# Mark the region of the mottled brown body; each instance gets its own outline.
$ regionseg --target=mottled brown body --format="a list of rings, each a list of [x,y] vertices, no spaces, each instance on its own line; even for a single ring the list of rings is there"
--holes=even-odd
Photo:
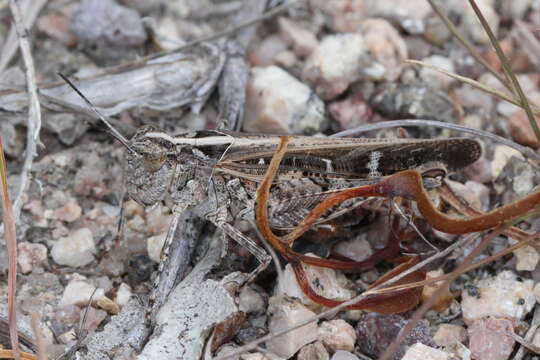
[[[234,227],[234,221],[238,219],[252,219],[257,186],[262,180],[279,142],[279,136],[254,135],[208,131],[195,132],[172,137],[152,127],[142,127],[130,141],[125,170],[125,177],[129,196],[142,205],[149,206],[161,201],[172,203],[175,214],[179,214],[188,208],[195,208],[198,212],[255,255],[261,264],[252,274],[251,279],[268,265],[270,258],[255,242]],[[292,229],[319,203],[337,190],[377,182],[386,176],[408,169],[417,169],[426,174],[425,186],[436,186],[431,174],[444,175],[448,171],[459,169],[476,161],[481,153],[480,144],[474,140],[459,138],[430,140],[292,137],[270,194],[269,207],[269,218],[271,226],[276,229]],[[363,200],[351,199],[332,210],[315,225],[322,224],[359,206]],[[172,237],[168,236],[161,256],[166,258]],[[161,277],[157,274],[156,285]]]

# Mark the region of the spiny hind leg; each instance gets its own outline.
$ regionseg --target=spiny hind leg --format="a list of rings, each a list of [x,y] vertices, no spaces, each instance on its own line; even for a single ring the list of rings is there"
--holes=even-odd
[[[271,259],[270,255],[261,247],[257,243],[257,242],[244,234],[234,226],[226,222],[215,222],[216,226],[220,229],[227,235],[235,241],[241,246],[247,249],[251,254],[255,256],[259,264],[247,277],[246,283],[250,283],[252,281],[263,271],[267,268],[270,263]]]

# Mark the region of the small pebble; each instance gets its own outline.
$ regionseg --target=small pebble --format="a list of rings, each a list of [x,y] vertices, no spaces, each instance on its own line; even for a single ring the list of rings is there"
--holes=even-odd
[[[363,22],[368,16],[367,8],[365,0],[350,0],[338,1],[318,0],[314,0],[309,3],[316,10],[318,10],[325,15],[326,24],[332,31],[340,33],[347,32],[357,32]]]
[[[425,30],[425,22],[432,13],[431,7],[429,5],[426,1],[418,0],[410,0],[406,1],[400,0],[387,0],[383,1],[369,1],[366,5],[371,16],[385,18],[399,25],[410,34],[422,34]]]
[[[489,207],[489,201],[490,189],[486,186],[480,183],[472,181],[468,181],[464,184],[455,181],[449,180],[447,182],[455,193],[462,198],[471,206],[475,209],[482,211],[486,211]]]
[[[445,90],[449,88],[455,81],[453,78],[445,74],[427,67],[420,66],[419,76],[422,80],[431,85],[439,89]],[[426,58],[422,59],[422,62],[429,64],[450,72],[454,73],[455,69],[451,59],[438,55],[433,55]]]
[[[90,306],[82,310],[81,314],[81,318],[84,318],[85,320],[81,329],[87,331],[92,331],[96,329],[100,324],[107,316],[107,312],[95,308]]]
[[[134,56],[137,47],[142,46],[147,39],[147,34],[139,14],[132,9],[122,6],[111,0],[84,0],[71,19],[70,29],[76,37],[80,45],[85,48],[85,53],[91,56],[97,61],[106,63],[117,61],[127,56]]]
[[[444,292],[432,306],[431,309],[442,312],[448,308],[451,304],[454,298],[447,288]],[[440,286],[444,281],[439,281],[439,282],[432,284],[424,286],[422,290],[422,302],[426,302],[433,296],[436,291],[438,291]],[[441,269],[437,269],[426,273],[426,280],[439,277],[445,274]]]
[[[0,133],[2,134],[3,140],[4,152],[8,157],[17,158],[22,155],[23,149],[23,142],[18,135],[14,125],[10,122],[4,121],[0,123]]]
[[[275,64],[286,69],[291,69],[297,64],[298,60],[298,59],[295,54],[291,51],[285,50],[286,51],[282,51],[275,56]]]
[[[278,25],[280,34],[287,44],[291,46],[295,54],[300,57],[309,56],[318,45],[318,41],[315,35],[310,31],[301,27],[296,23],[289,19],[281,16],[278,20]]]
[[[239,306],[239,310],[245,312],[245,313],[260,312],[264,311],[266,303],[264,296],[259,292],[255,290],[249,286],[244,286],[241,290],[238,299]]]
[[[534,295],[537,302],[540,303],[540,282],[535,284],[533,291]]]
[[[110,299],[105,296],[104,296],[97,299],[96,303],[98,307],[106,311],[110,314],[117,314],[121,311],[119,305],[114,302]]]
[[[287,329],[307,319],[316,316],[314,313],[295,300],[285,296],[276,296],[270,298],[268,311],[270,315],[268,329],[272,333]],[[288,360],[301,348],[307,344],[317,340],[317,325],[315,321],[290,332],[288,334],[274,338],[266,342],[266,348],[273,353]]]
[[[481,45],[489,45],[490,43],[489,38],[486,33],[474,11],[471,7],[467,4],[461,8],[465,10],[464,12],[461,23],[467,35],[475,42]],[[478,0],[475,2],[485,18],[496,38],[498,33],[499,25],[499,17],[493,6],[493,1],[489,0]]]
[[[51,256],[56,263],[60,265],[65,265],[73,267],[79,267],[87,265],[93,261],[96,250],[92,232],[87,228],[82,228],[71,233],[69,236],[61,238],[55,243],[51,251]]]
[[[453,98],[462,106],[467,108],[471,108],[478,107],[482,109],[488,113],[493,109],[494,103],[493,97],[485,92],[472,86],[468,84],[461,84],[453,89]]]
[[[304,268],[314,290],[320,295],[331,299],[344,301],[352,298],[356,293],[342,286],[343,281],[338,280],[338,276],[344,276],[332,269],[305,265]],[[295,274],[290,264],[287,264],[283,276],[283,282],[277,286],[279,291],[289,296],[297,299],[302,303],[312,309],[320,309],[321,306],[315,303],[305,295],[298,285]]]
[[[145,254],[135,254],[129,258],[128,263],[128,277],[132,285],[137,285],[141,283],[149,280],[151,275],[154,270],[155,263]]]
[[[146,219],[147,227],[146,231],[152,234],[158,235],[166,232],[169,227],[171,221],[171,217],[169,213],[167,208],[162,206],[156,206],[146,211]]]
[[[464,321],[467,323],[490,316],[500,318],[506,318],[518,320],[522,319],[525,315],[531,311],[535,303],[535,298],[533,292],[533,280],[521,280],[511,271],[502,271],[496,277],[492,277],[485,279],[476,281],[474,285],[477,291],[473,293],[466,290],[462,292],[462,300],[461,304]]]
[[[376,76],[374,72],[370,72],[369,68],[362,70],[371,75],[370,78],[374,80],[378,80],[395,81],[399,76],[404,63],[404,60],[408,58],[408,52],[407,45],[398,31],[394,28],[390,22],[380,18],[369,18],[362,24],[361,33],[364,38],[365,43],[371,54],[376,61],[383,66],[385,72]]]
[[[47,247],[42,244],[25,242],[21,242],[17,244],[18,254],[18,259],[19,271],[24,274],[30,273],[35,268],[42,265],[47,263]]]
[[[536,268],[540,259],[540,255],[535,248],[529,245],[525,245],[520,248],[512,252],[516,258],[516,271],[534,271]],[[518,241],[513,239],[509,239],[511,245],[515,245]]]
[[[446,360],[450,359],[449,354],[445,352],[425,345],[421,343],[416,343],[409,348],[402,359],[403,360]]]
[[[58,220],[64,221],[69,223],[73,222],[79,218],[82,214],[82,210],[75,200],[71,200],[60,208],[56,209],[54,212],[54,218]]]
[[[217,352],[215,354],[216,357],[218,357],[226,355],[226,354],[234,352],[237,348],[235,346],[228,344],[224,344],[226,345],[221,346]],[[235,355],[237,356],[232,356],[227,359],[229,360],[239,360],[241,359],[239,355]]]
[[[437,16],[433,16],[427,18],[425,22],[425,30],[423,35],[425,40],[426,40],[430,43],[438,46],[442,46],[447,40],[451,38],[452,34],[448,28],[441,19]]]
[[[248,55],[248,58],[252,67],[265,67],[274,64],[275,59],[276,55],[286,50],[287,50],[287,45],[284,39],[276,34],[265,37],[260,43],[256,44],[252,50],[251,49]]]
[[[388,118],[393,119],[409,118],[414,119],[432,119],[440,121],[453,123],[459,114],[456,105],[447,93],[433,88],[422,82],[417,81],[405,84],[397,83],[399,84],[391,83],[384,86],[378,94],[371,99],[370,104],[372,108]]]
[[[371,108],[363,98],[361,94],[355,94],[342,100],[333,102],[328,105],[328,112],[337,123],[341,130],[346,130],[361,125],[372,115]]]
[[[362,72],[373,63],[369,56],[367,47],[362,35],[354,33],[346,33],[326,36],[319,44],[309,57],[306,62],[302,75],[302,79],[313,87],[318,95],[325,100],[330,100],[341,94],[354,82],[360,79]]]
[[[355,355],[350,352],[348,352],[343,350],[339,350],[335,352],[332,357],[331,360],[359,360],[359,358]]]
[[[323,322],[319,327],[319,339],[330,353],[334,353],[338,350],[342,350],[350,352],[354,350],[356,339],[356,334],[354,328],[344,320],[338,319]]]
[[[376,313],[366,313],[359,321],[356,328],[357,332],[357,343],[361,352],[373,357],[378,358],[386,350],[402,329],[408,322],[403,316],[397,315],[384,315]],[[406,337],[398,349],[390,359],[395,360],[401,360],[408,346],[419,342],[429,346],[436,346],[430,335],[429,323],[425,320],[421,320],[412,331]]]
[[[90,300],[95,301],[105,296],[103,289],[96,289],[96,287],[83,280],[73,280],[68,283],[65,289],[61,299],[59,303],[59,306],[71,305],[84,306],[88,304]]]
[[[76,43],[76,38],[74,34],[69,30],[69,21],[67,17],[62,15],[54,14],[46,14],[39,17],[36,24],[38,29],[43,32],[48,36],[54,39],[61,41],[65,46],[70,47],[74,46]]]
[[[357,261],[362,261],[367,259],[373,254],[373,250],[370,243],[368,241],[365,236],[358,236],[350,240],[340,241],[333,249],[333,251],[352,260]]]
[[[524,159],[521,153],[516,150],[505,145],[496,145],[493,157],[493,160],[491,164],[491,169],[492,175],[494,179],[498,178],[504,168],[507,164],[512,158],[512,157],[516,157],[520,159]]]
[[[330,358],[329,354],[324,345],[320,341],[316,341],[312,343],[305,346],[299,351],[297,356],[297,360],[329,360]]]
[[[446,347],[454,344],[459,342],[463,343],[467,338],[467,330],[463,327],[458,325],[450,324],[440,324],[433,338],[436,344],[441,347]]]
[[[529,119],[524,111],[519,111],[511,115],[507,118],[510,134],[513,140],[520,144],[529,146],[535,149],[539,147],[538,139],[536,137],[534,133],[531,129],[531,127]],[[540,126],[540,121],[535,116],[535,120],[538,126]]]
[[[513,350],[515,340],[506,334],[513,332],[513,322],[507,319],[495,318],[484,318],[475,320],[468,328],[469,336],[469,346],[473,358],[479,360],[507,360]]]
[[[127,304],[132,295],[132,291],[130,286],[125,283],[121,283],[117,291],[115,301],[120,307],[122,307]]]
[[[108,276],[115,277],[119,277],[123,275],[126,271],[126,266],[128,255],[124,248],[113,248],[101,258],[101,260],[98,266],[98,269]]]
[[[263,353],[258,352],[254,353],[242,354],[240,357],[241,360],[283,360],[283,358],[272,354],[270,353]]]
[[[163,247],[166,239],[167,233],[168,232],[164,232],[164,233],[154,236],[148,238],[147,243],[147,248],[148,256],[154,261],[159,263],[161,260],[161,256]]]
[[[276,66],[270,66],[263,68],[251,68],[251,76],[247,85],[247,100],[245,110],[244,130],[248,132],[282,134],[314,134],[325,130],[328,125],[328,121],[325,116],[324,103],[313,93],[309,87],[302,83],[282,69]]]
[[[71,343],[77,339],[77,335],[74,328],[71,329],[57,337],[60,343],[65,344]]]

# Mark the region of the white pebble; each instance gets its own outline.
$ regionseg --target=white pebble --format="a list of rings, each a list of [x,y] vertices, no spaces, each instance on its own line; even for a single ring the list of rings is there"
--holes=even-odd
[[[117,291],[115,300],[116,304],[117,304],[122,307],[123,306],[127,304],[132,295],[132,291],[130,286],[125,283],[121,283]]]
[[[335,352],[331,359],[332,360],[359,360],[359,358],[355,355],[350,352],[345,351],[341,350],[339,350]]]
[[[244,286],[240,292],[238,302],[239,310],[248,313],[254,312],[261,311],[265,308],[265,300],[263,296],[258,292],[253,289],[249,286]]]
[[[64,292],[60,301],[59,306],[73,305],[84,306],[88,304],[90,300],[95,301],[105,296],[103,289],[96,289],[96,287],[83,280],[71,280],[68,284],[64,290]]]
[[[276,332],[290,328],[299,323],[315,316],[314,313],[295,300],[285,296],[276,296],[269,299],[269,310],[270,316],[268,329],[270,333]],[[283,358],[288,359],[294,355],[297,351],[305,345],[314,341],[317,339],[317,323],[314,321],[299,328],[281,336],[272,339],[266,342],[266,348],[273,353]]]
[[[167,233],[168,232],[164,232],[164,233],[154,236],[148,238],[147,243],[147,248],[148,256],[154,261],[159,263],[161,259],[161,255],[162,251],[165,241]]]
[[[319,327],[319,339],[330,353],[334,353],[338,350],[353,351],[356,340],[356,333],[353,327],[345,321],[340,319],[323,322]]]
[[[24,274],[30,273],[34,268],[43,264],[47,263],[47,248],[42,244],[36,243],[22,242],[17,244],[18,252],[18,263],[20,272]]]
[[[355,33],[347,33],[328,36],[323,39],[315,49],[307,60],[302,75],[302,79],[307,82],[314,88],[316,93],[322,98],[326,100],[332,99],[346,91],[349,85],[361,78],[363,69],[371,66],[373,62],[369,56],[367,47],[361,34]]]
[[[402,359],[403,360],[445,360],[449,359],[449,354],[441,350],[436,349],[428,346],[421,343],[416,343],[409,348]]]
[[[518,281],[516,275],[511,271],[503,271],[495,277],[485,279],[477,281],[475,285],[476,289],[470,290],[465,289],[462,293],[462,300],[461,304],[464,321],[468,324],[475,320],[490,316],[498,318],[509,318],[519,320],[532,310],[536,301],[533,292],[533,280],[527,280]]]
[[[433,339],[438,346],[450,346],[456,343],[460,342],[464,342],[467,338],[467,332],[465,328],[461,326],[452,324],[441,324],[438,328],[433,338]]]
[[[338,278],[341,274],[332,269],[305,265],[304,268],[310,283],[315,291],[320,295],[333,300],[344,301],[351,299],[356,293],[342,286],[343,281]],[[291,266],[287,264],[283,273],[283,282],[278,285],[278,292],[296,298],[305,305],[312,309],[320,309],[321,305],[315,303],[305,295],[298,285],[294,271]],[[314,254],[307,254],[312,256]]]
[[[61,265],[65,265],[73,267],[79,267],[87,265],[94,260],[94,255],[96,252],[93,236],[89,228],[82,228],[77,230],[66,237],[59,239],[54,245],[51,251],[52,257],[57,264]]]
[[[248,132],[256,132],[280,134],[290,133],[297,134],[313,134],[325,130],[328,124],[325,114],[323,102],[316,96],[308,86],[299,81],[284,70],[276,66],[252,68],[246,91],[247,95],[245,110],[244,130]]]

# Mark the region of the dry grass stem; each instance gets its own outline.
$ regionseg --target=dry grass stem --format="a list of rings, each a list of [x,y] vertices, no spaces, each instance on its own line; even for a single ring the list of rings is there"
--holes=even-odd
[[[540,142],[540,130],[534,116],[531,106],[524,93],[506,57],[489,25],[474,0],[468,0],[481,23],[493,46],[501,63],[506,76],[510,79],[512,86],[514,90],[512,92],[518,96],[520,100],[520,105],[525,111],[529,120],[531,127],[533,130],[538,141]]]
[[[19,343],[17,327],[16,310],[16,301],[15,303],[16,291],[17,263],[17,247],[15,219],[13,215],[12,206],[9,196],[7,180],[7,170],[3,147],[2,137],[0,135],[0,175],[1,185],[0,190],[2,202],[3,218],[5,229],[4,233],[8,255],[8,319],[11,344],[16,359],[20,359]]]
[[[38,97],[36,82],[34,63],[27,35],[28,31],[24,24],[19,3],[14,0],[10,0],[9,3],[19,41],[22,56],[26,69],[26,77],[28,93],[29,106],[27,122],[26,155],[21,173],[19,189],[13,207],[13,213],[16,223],[19,217],[22,205],[24,193],[26,192],[28,186],[30,173],[32,166],[33,159],[36,154],[36,145],[39,140],[39,135],[41,127],[41,108]]]
[[[427,0],[436,14],[443,21],[445,25],[456,39],[463,45],[472,57],[479,63],[483,65],[486,69],[488,71],[497,78],[500,82],[502,84],[510,90],[512,90],[505,78],[500,75],[495,69],[493,69],[479,53],[476,49],[458,30],[455,26],[446,15],[440,8],[434,0]]]
[[[11,61],[17,50],[18,46],[18,41],[15,27],[12,27],[5,42],[0,52],[0,75],[4,70]],[[22,12],[25,14],[25,22],[24,24],[26,28],[31,28],[39,13],[47,2],[47,0],[22,0],[18,2]]]
[[[421,61],[415,60],[406,60],[406,62],[417,65],[420,65],[431,69],[444,74],[457,80],[466,83],[470,85],[494,96],[498,98],[509,102],[519,107],[524,108],[520,100],[503,93],[481,83],[470,78],[466,77],[453,73],[441,68]],[[535,114],[540,116],[540,109],[533,105]]]
[[[444,281],[427,301],[423,302],[421,306],[417,309],[407,323],[401,330],[399,334],[379,359],[382,360],[386,360],[390,359],[406,336],[412,331],[419,321],[424,315],[436,302],[440,296],[444,294],[449,284],[462,274],[471,262],[479,255],[480,255],[493,239],[503,232],[506,226],[502,226],[492,232],[482,240],[480,244],[465,258],[458,268],[448,275],[448,279]]]

